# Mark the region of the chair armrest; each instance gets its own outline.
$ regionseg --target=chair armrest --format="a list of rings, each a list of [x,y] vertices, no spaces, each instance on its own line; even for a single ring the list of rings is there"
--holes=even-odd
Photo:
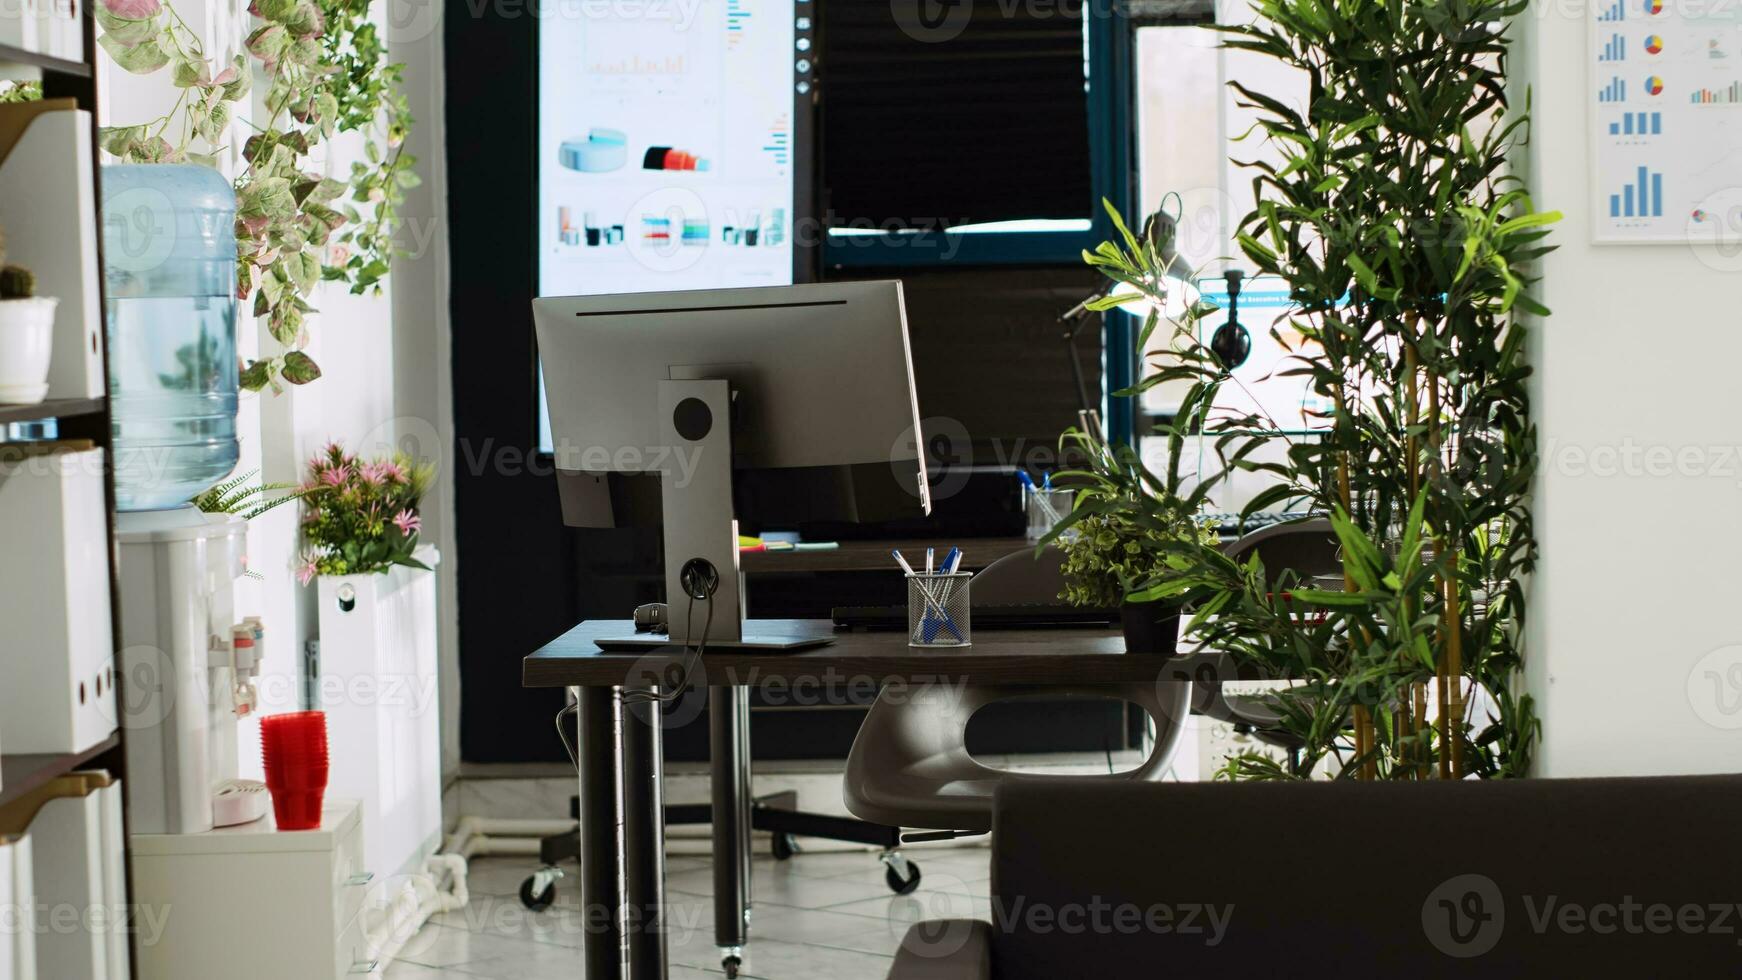
[[[944,919],[918,922],[904,936],[887,980],[991,980],[991,926],[984,921],[963,919]]]

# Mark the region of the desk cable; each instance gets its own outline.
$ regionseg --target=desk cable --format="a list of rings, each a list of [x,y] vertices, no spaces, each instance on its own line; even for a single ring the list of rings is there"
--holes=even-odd
[[[665,693],[656,693],[648,691],[628,691],[618,695],[622,704],[665,704],[674,702],[688,690],[694,668],[700,657],[705,651],[713,614],[712,595],[704,597],[707,609],[702,636],[698,646],[692,649],[685,644],[685,656],[682,677],[673,690]],[[578,711],[578,702],[571,702],[558,712],[554,720],[559,737],[573,766],[579,771],[578,755],[564,725],[564,719]],[[694,597],[691,597],[688,609],[693,612]]]
[[[705,651],[713,617],[712,592],[711,588],[702,598],[707,607],[702,634],[698,645],[692,649],[685,642],[685,654],[681,678],[671,690],[664,692],[644,691],[625,691],[619,696],[623,704],[667,704],[675,702],[687,692],[696,663]],[[693,607],[696,596],[691,594],[686,611],[685,623],[693,622]]]

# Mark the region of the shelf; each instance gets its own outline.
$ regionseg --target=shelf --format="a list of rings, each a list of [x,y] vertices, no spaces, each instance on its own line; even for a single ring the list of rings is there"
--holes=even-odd
[[[61,776],[78,769],[92,768],[87,764],[121,745],[117,732],[95,746],[79,753],[63,754],[8,754],[0,757],[0,807]]]
[[[75,417],[99,414],[105,409],[104,398],[74,398],[70,399],[51,399],[35,405],[22,405],[0,404],[0,424]]]
[[[50,71],[66,75],[86,78],[91,77],[92,69],[88,63],[69,60],[26,50],[12,45],[0,44],[0,63],[31,65]]]

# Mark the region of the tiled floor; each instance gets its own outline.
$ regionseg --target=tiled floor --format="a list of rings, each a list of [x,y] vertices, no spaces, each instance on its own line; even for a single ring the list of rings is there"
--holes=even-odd
[[[761,978],[882,980],[906,927],[917,920],[941,917],[989,917],[989,851],[980,847],[930,848],[907,852],[922,868],[922,886],[911,896],[893,896],[884,881],[884,868],[874,852],[801,853],[785,863],[772,860],[762,843],[752,876],[754,908],[742,976]],[[537,862],[532,858],[478,858],[471,865],[469,908],[439,916],[408,942],[386,977],[394,980],[579,980],[582,927],[573,875],[559,883],[557,904],[543,913],[527,912],[518,899],[518,888]],[[669,859],[667,928],[672,980],[723,975],[712,935],[711,870],[705,856],[675,856]]]

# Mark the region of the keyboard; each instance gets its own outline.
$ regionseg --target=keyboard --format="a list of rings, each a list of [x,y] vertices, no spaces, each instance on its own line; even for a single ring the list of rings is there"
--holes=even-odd
[[[1110,610],[1074,606],[1062,603],[1030,604],[974,605],[971,610],[970,628],[976,630],[1107,627],[1117,622],[1117,613]],[[859,629],[877,631],[904,631],[908,629],[908,608],[904,605],[835,607],[831,612],[836,629]]]

